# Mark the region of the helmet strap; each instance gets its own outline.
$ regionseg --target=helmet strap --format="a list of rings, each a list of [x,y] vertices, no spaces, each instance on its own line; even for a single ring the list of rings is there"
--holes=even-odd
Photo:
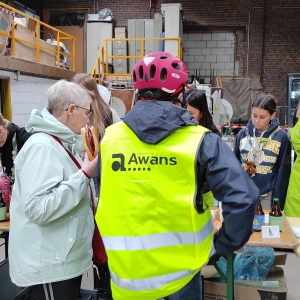
[[[168,101],[172,101],[179,102],[183,108],[184,108],[186,104],[185,99],[185,90],[183,86],[180,86],[174,93],[170,94],[164,91],[160,90],[154,90],[148,89],[150,90],[145,89],[141,91],[140,92],[138,95],[139,99],[142,100],[153,100]],[[181,101],[178,97],[179,93],[183,93],[183,101]]]
[[[140,99],[149,100],[155,99],[156,100],[161,100],[162,97],[164,97],[164,95],[163,91],[153,90],[143,90],[139,93],[139,97]]]

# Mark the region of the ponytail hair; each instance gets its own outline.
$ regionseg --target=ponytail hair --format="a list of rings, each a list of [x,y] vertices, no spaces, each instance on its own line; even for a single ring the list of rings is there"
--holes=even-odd
[[[253,102],[252,107],[253,108],[255,107],[263,109],[268,111],[270,114],[271,116],[275,111],[276,113],[276,102],[273,95],[269,94],[262,94]]]

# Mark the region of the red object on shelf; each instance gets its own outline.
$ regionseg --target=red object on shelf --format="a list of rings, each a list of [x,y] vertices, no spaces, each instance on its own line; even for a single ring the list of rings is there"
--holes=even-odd
[[[10,181],[7,175],[3,173],[3,174],[0,175],[0,190],[2,193],[3,198],[5,203],[7,207],[7,212],[9,212],[9,208],[11,196],[10,185]]]

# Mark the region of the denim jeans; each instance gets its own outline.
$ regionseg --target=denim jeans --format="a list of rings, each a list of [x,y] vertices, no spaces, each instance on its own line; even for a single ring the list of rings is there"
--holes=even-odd
[[[177,292],[164,298],[166,300],[202,300],[202,287],[201,276],[201,272],[198,272],[191,281],[180,290]]]

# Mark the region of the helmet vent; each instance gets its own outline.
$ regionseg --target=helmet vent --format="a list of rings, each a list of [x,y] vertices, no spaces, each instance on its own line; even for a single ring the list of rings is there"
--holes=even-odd
[[[161,55],[160,57],[159,55],[159,59],[165,59],[169,58],[169,57],[165,55]]]
[[[148,82],[148,74],[146,72],[145,77],[145,81]]]
[[[138,71],[139,79],[142,80],[143,80],[144,74],[143,66],[139,66]]]
[[[176,63],[172,63],[172,67],[177,70],[180,70],[180,68],[179,64]]]
[[[160,80],[164,82],[165,81],[166,81],[168,73],[167,74],[167,69],[166,68],[162,68],[160,75]]]
[[[133,82],[136,83],[136,73],[134,69],[133,74]]]
[[[149,75],[150,79],[154,79],[156,74],[156,66],[155,65],[151,65],[150,68]]]

